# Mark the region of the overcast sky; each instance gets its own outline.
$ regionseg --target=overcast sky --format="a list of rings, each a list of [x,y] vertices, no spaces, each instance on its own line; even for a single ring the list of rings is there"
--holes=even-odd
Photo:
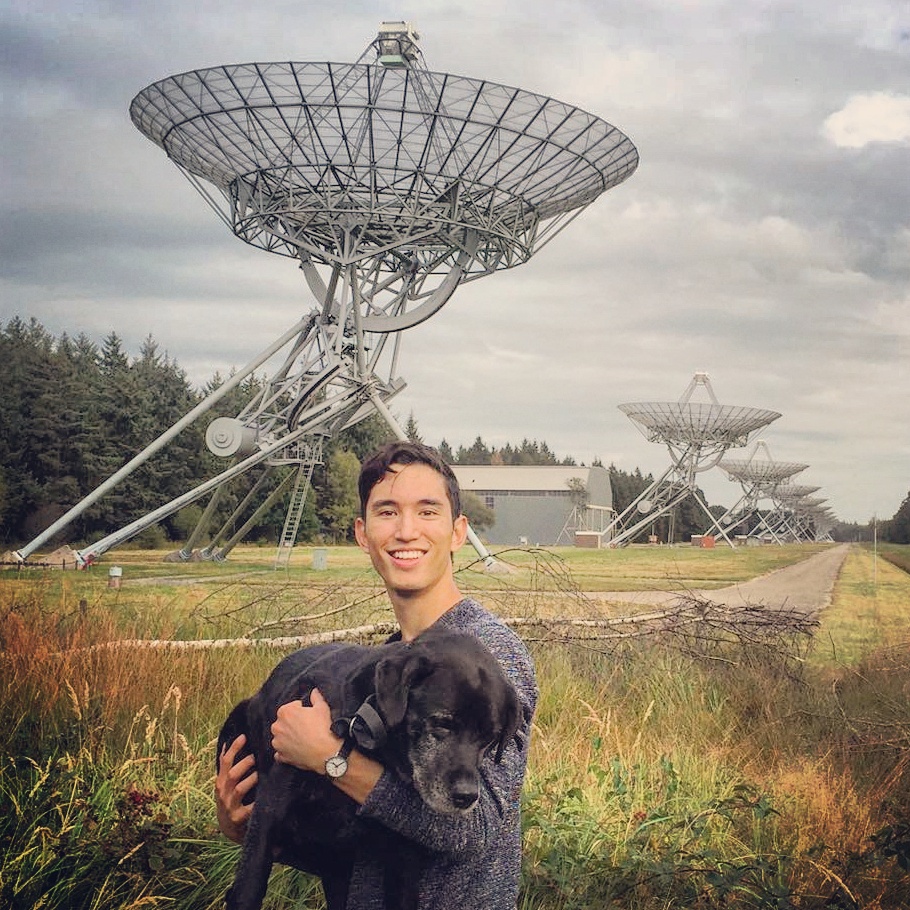
[[[313,306],[295,263],[248,246],[233,236],[160,149],[133,128],[128,111],[131,98],[149,83],[186,70],[249,61],[355,61],[384,20],[405,19],[416,25],[428,68],[514,85],[576,105],[616,125],[634,141],[642,161],[630,180],[603,195],[526,265],[468,283],[428,322],[408,332],[399,368],[409,387],[392,402],[403,421],[412,411],[427,442],[469,445],[479,433],[489,445],[543,439],[559,455],[659,473],[670,463],[666,449],[645,440],[617,404],[678,399],[697,370],[707,372],[720,403],[773,409],[784,415],[761,433],[774,459],[810,464],[795,480],[819,486],[839,519],[860,521],[893,515],[910,487],[910,5],[904,0],[609,0],[421,2],[173,2],[142,3],[4,0],[2,9],[2,320],[35,317],[53,334],[83,332],[98,341],[115,329],[133,356],[149,333],[199,383],[247,362]],[[711,502],[729,506],[741,490],[715,469],[702,480]]]

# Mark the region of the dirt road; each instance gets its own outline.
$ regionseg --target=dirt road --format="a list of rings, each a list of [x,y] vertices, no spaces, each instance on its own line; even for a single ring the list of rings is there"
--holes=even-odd
[[[729,606],[762,605],[774,608],[786,607],[812,613],[819,611],[829,604],[833,587],[849,549],[848,543],[834,546],[795,564],[726,588],[693,592],[715,603]],[[604,600],[643,603],[670,603],[679,598],[679,593],[657,592],[614,592],[600,595]]]

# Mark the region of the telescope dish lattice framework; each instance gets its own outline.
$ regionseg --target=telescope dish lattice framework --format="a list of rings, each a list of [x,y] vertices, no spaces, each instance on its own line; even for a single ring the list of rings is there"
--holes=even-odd
[[[293,542],[312,467],[321,457],[321,442],[373,414],[380,413],[400,439],[406,436],[386,405],[405,385],[398,372],[401,334],[440,311],[460,283],[524,263],[604,192],[625,180],[638,166],[638,154],[632,141],[613,125],[570,104],[508,86],[427,70],[410,23],[383,23],[378,36],[355,63],[252,63],[201,69],[163,79],[140,91],[129,108],[135,127],[163,149],[225,223],[244,242],[297,261],[314,300],[310,311],[223,386],[18,554],[23,559],[215,403],[268,362],[280,361],[263,388],[232,418],[217,418],[206,433],[210,450],[236,462],[217,476],[76,554],[83,564],[202,496],[217,496],[225,483],[253,471],[297,468],[282,540],[286,551]],[[201,556],[225,557],[227,549],[200,524],[177,558],[191,558],[196,541],[211,537]],[[470,540],[490,565],[485,548],[471,531]],[[211,501],[202,520],[215,510]]]
[[[729,449],[746,445],[751,435],[781,416],[779,412],[751,407],[725,406],[718,402],[707,374],[697,372],[678,402],[652,402],[621,404],[619,408],[636,424],[649,441],[665,445],[671,457],[670,467],[634,499],[603,533],[610,547],[619,547],[631,542],[659,517],[670,512],[686,498],[692,497],[712,523],[713,528],[733,547],[733,542],[712,515],[697,488],[697,475],[714,467]],[[690,401],[697,388],[703,389],[709,399],[707,403]]]
[[[739,482],[743,491],[741,497],[717,521],[729,534],[741,529],[746,532],[744,536],[758,538],[765,534],[772,534],[762,513],[762,504],[767,503],[766,510],[770,507],[774,492],[779,485],[806,469],[806,464],[773,460],[766,442],[758,439],[746,459],[723,458],[718,463],[719,468],[733,481]]]

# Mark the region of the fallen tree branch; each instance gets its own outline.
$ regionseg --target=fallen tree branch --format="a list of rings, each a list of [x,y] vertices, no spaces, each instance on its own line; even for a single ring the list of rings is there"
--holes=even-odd
[[[365,639],[391,635],[398,629],[397,624],[390,621],[371,624],[353,628],[301,635],[270,638],[239,638],[180,640],[158,639],[126,639],[103,642],[75,650],[82,652],[93,652],[133,648],[140,649],[211,650],[230,648],[248,649],[261,648],[280,650],[293,649],[318,644]]]
[[[542,629],[549,633],[547,640],[557,639],[564,642],[618,642],[658,635],[686,638],[690,647],[695,643],[718,645],[735,638],[738,642],[767,645],[793,637],[810,636],[818,625],[818,620],[800,611],[780,609],[769,610],[760,606],[726,607],[688,595],[667,609],[623,616],[588,619],[559,617],[547,618],[528,616],[502,618],[504,623],[516,629]],[[291,636],[271,637],[250,637],[192,640],[128,639],[99,643],[79,650],[98,651],[128,648],[194,650],[234,648],[287,650],[320,643],[367,640],[386,637],[397,631],[397,624],[391,620],[349,628]]]

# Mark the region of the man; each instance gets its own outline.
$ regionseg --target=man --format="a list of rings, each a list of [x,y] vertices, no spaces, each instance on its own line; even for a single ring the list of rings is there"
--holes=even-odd
[[[532,660],[518,636],[476,602],[461,595],[454,578],[453,554],[464,544],[469,523],[461,511],[457,478],[434,449],[415,443],[391,443],[364,463],[359,480],[361,515],[355,521],[355,537],[384,581],[400,631],[392,638],[410,641],[435,624],[477,636],[498,660],[521,699],[524,718],[517,742],[510,743],[499,765],[486,758],[482,771],[484,787],[476,807],[464,817],[443,816],[429,809],[412,786],[356,750],[348,757],[347,772],[331,781],[359,804],[358,815],[390,828],[426,848],[428,857],[420,883],[420,909],[515,910],[521,865],[520,794],[525,772],[531,720],[538,696]],[[317,689],[308,708],[297,701],[281,706],[271,732],[276,760],[325,775],[327,760],[337,754],[343,742],[330,731],[330,709]],[[251,808],[241,803],[257,779],[251,757],[231,766],[244,741],[241,736],[225,751],[216,783],[219,825],[228,838],[241,842]],[[356,856],[351,873],[347,910],[392,910],[384,906],[381,867],[371,856]],[[331,882],[324,882],[331,901]]]

